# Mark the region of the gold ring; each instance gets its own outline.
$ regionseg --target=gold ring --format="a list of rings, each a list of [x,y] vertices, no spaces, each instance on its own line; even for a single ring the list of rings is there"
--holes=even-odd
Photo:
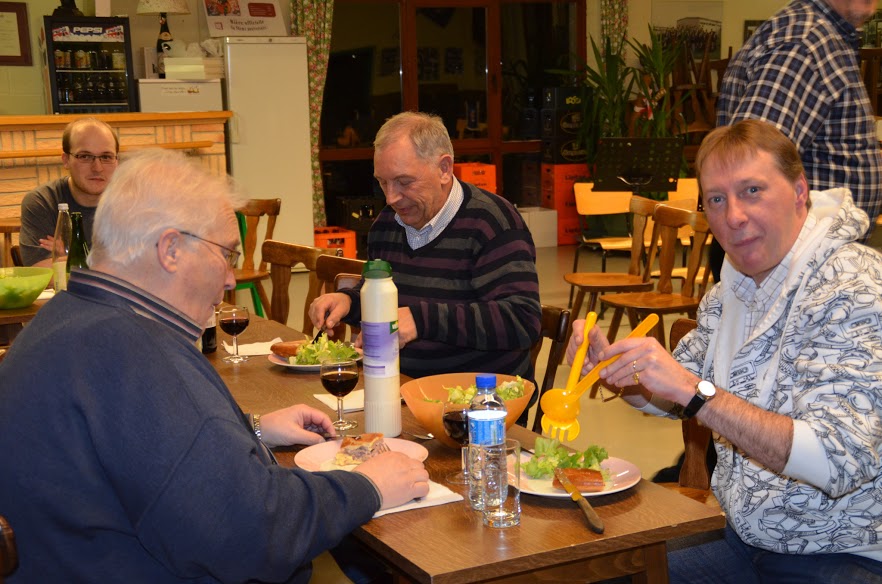
[[[633,374],[633,380],[635,385],[638,384],[639,384],[639,373],[636,372],[636,370]]]
[[[635,373],[636,375],[637,369],[637,362],[636,360],[632,362],[632,369]]]

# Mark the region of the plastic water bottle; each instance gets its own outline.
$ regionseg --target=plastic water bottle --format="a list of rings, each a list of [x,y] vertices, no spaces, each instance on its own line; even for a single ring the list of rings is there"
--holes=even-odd
[[[361,323],[363,343],[363,371],[365,391],[364,399],[366,432],[380,432],[389,437],[395,437],[401,434],[401,413],[399,369],[398,294],[392,278],[391,264],[382,260],[373,260],[366,263],[363,272],[365,281],[360,293],[362,319]]]
[[[66,267],[68,254],[70,250],[72,227],[68,203],[59,203],[57,220],[54,235],[54,240],[52,256],[52,262],[54,286],[55,293],[58,293],[66,289],[67,279],[67,272]]]
[[[483,474],[487,472],[494,473],[496,478],[492,483],[498,485],[500,480],[507,487],[506,461],[504,452],[506,408],[504,402],[496,392],[496,376],[492,374],[477,374],[476,379],[477,392],[471,402],[468,414],[469,440],[469,499],[471,507],[476,510],[483,509],[485,497],[494,495],[483,492],[482,484]]]

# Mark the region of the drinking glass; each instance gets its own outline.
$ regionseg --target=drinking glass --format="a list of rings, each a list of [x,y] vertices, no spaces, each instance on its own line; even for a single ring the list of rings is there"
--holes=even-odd
[[[461,470],[447,476],[447,482],[454,484],[468,484],[467,466],[468,448],[467,449],[469,439],[467,415],[469,404],[461,404],[453,403],[448,401],[444,404],[442,416],[442,421],[445,432],[449,437],[461,446]]]
[[[520,502],[520,442],[513,439],[508,439],[502,444],[486,447],[482,458],[481,489],[483,501],[482,513],[484,525],[497,528],[506,528],[520,524],[521,507]]]
[[[358,383],[359,375],[358,365],[356,359],[329,359],[321,362],[320,375],[321,382],[326,391],[337,397],[337,419],[333,423],[335,429],[339,431],[351,429],[357,427],[358,423],[353,420],[343,420],[343,398],[351,392]]]
[[[223,361],[227,363],[240,363],[248,360],[248,356],[239,355],[237,337],[248,326],[250,318],[247,307],[241,306],[230,306],[219,309],[217,316],[217,320],[218,324],[223,331],[233,337],[234,351],[234,355],[229,355],[223,358]]]

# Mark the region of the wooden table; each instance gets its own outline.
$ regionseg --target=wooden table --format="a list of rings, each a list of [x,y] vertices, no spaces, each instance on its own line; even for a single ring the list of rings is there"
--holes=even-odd
[[[480,515],[472,511],[466,501],[387,515],[370,521],[353,534],[406,581],[425,583],[498,582],[590,582],[633,573],[635,582],[667,583],[666,540],[723,528],[725,521],[720,512],[642,479],[635,487],[620,493],[590,499],[607,528],[602,536],[592,533],[576,505],[568,499],[546,498],[523,494],[521,526],[500,530],[483,527]],[[219,350],[209,357],[245,411],[262,413],[300,401],[328,411],[313,395],[323,392],[317,373],[298,373],[269,363],[265,357],[255,357],[238,366],[221,363],[224,352],[220,342],[228,337],[219,331]],[[426,464],[432,479],[443,484],[445,476],[459,467],[459,452],[433,440],[421,443],[430,451]],[[277,323],[253,318],[250,326],[240,337],[241,342],[265,341],[279,335],[284,341],[305,338],[302,334]],[[508,433],[530,449],[537,435],[516,425]],[[275,450],[281,464],[292,467],[296,448]],[[404,429],[422,430],[406,407],[401,410]],[[363,411],[346,415],[363,425]],[[453,485],[453,489],[463,494],[465,488]]]
[[[48,300],[38,300],[27,307],[15,309],[0,310],[0,346],[10,344],[22,329],[24,324],[32,320],[39,310]]]
[[[12,243],[12,234],[20,232],[21,226],[21,219],[18,217],[9,217],[5,218],[0,218],[0,231],[3,235],[3,242],[2,255],[0,255],[0,266],[5,267],[9,267],[13,265],[11,253]]]

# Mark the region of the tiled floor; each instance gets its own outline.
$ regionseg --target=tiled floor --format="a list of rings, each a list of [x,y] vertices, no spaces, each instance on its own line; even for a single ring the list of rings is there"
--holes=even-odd
[[[682,450],[682,437],[679,423],[642,415],[619,400],[602,403],[600,399],[590,399],[586,393],[581,399],[580,434],[571,444],[574,448],[584,448],[591,444],[604,445],[612,456],[631,461],[638,466],[645,477],[651,477],[658,469],[672,465]],[[569,287],[563,279],[564,274],[571,272],[575,246],[541,248],[537,249],[537,267],[540,278],[540,298],[543,303],[565,307],[569,298]],[[291,290],[291,312],[288,324],[298,330],[302,328],[302,307],[304,302],[307,277],[305,273],[295,273],[292,278]],[[582,251],[579,271],[600,271],[600,255],[594,252]],[[627,256],[608,258],[607,271],[623,271],[627,269]],[[558,387],[563,387],[569,372],[569,365],[563,364],[557,372]],[[541,354],[536,379],[543,379],[546,354]],[[240,290],[239,301],[247,302],[247,296]],[[609,316],[599,322],[603,328],[608,324]],[[622,336],[629,331],[627,325],[623,323]]]

